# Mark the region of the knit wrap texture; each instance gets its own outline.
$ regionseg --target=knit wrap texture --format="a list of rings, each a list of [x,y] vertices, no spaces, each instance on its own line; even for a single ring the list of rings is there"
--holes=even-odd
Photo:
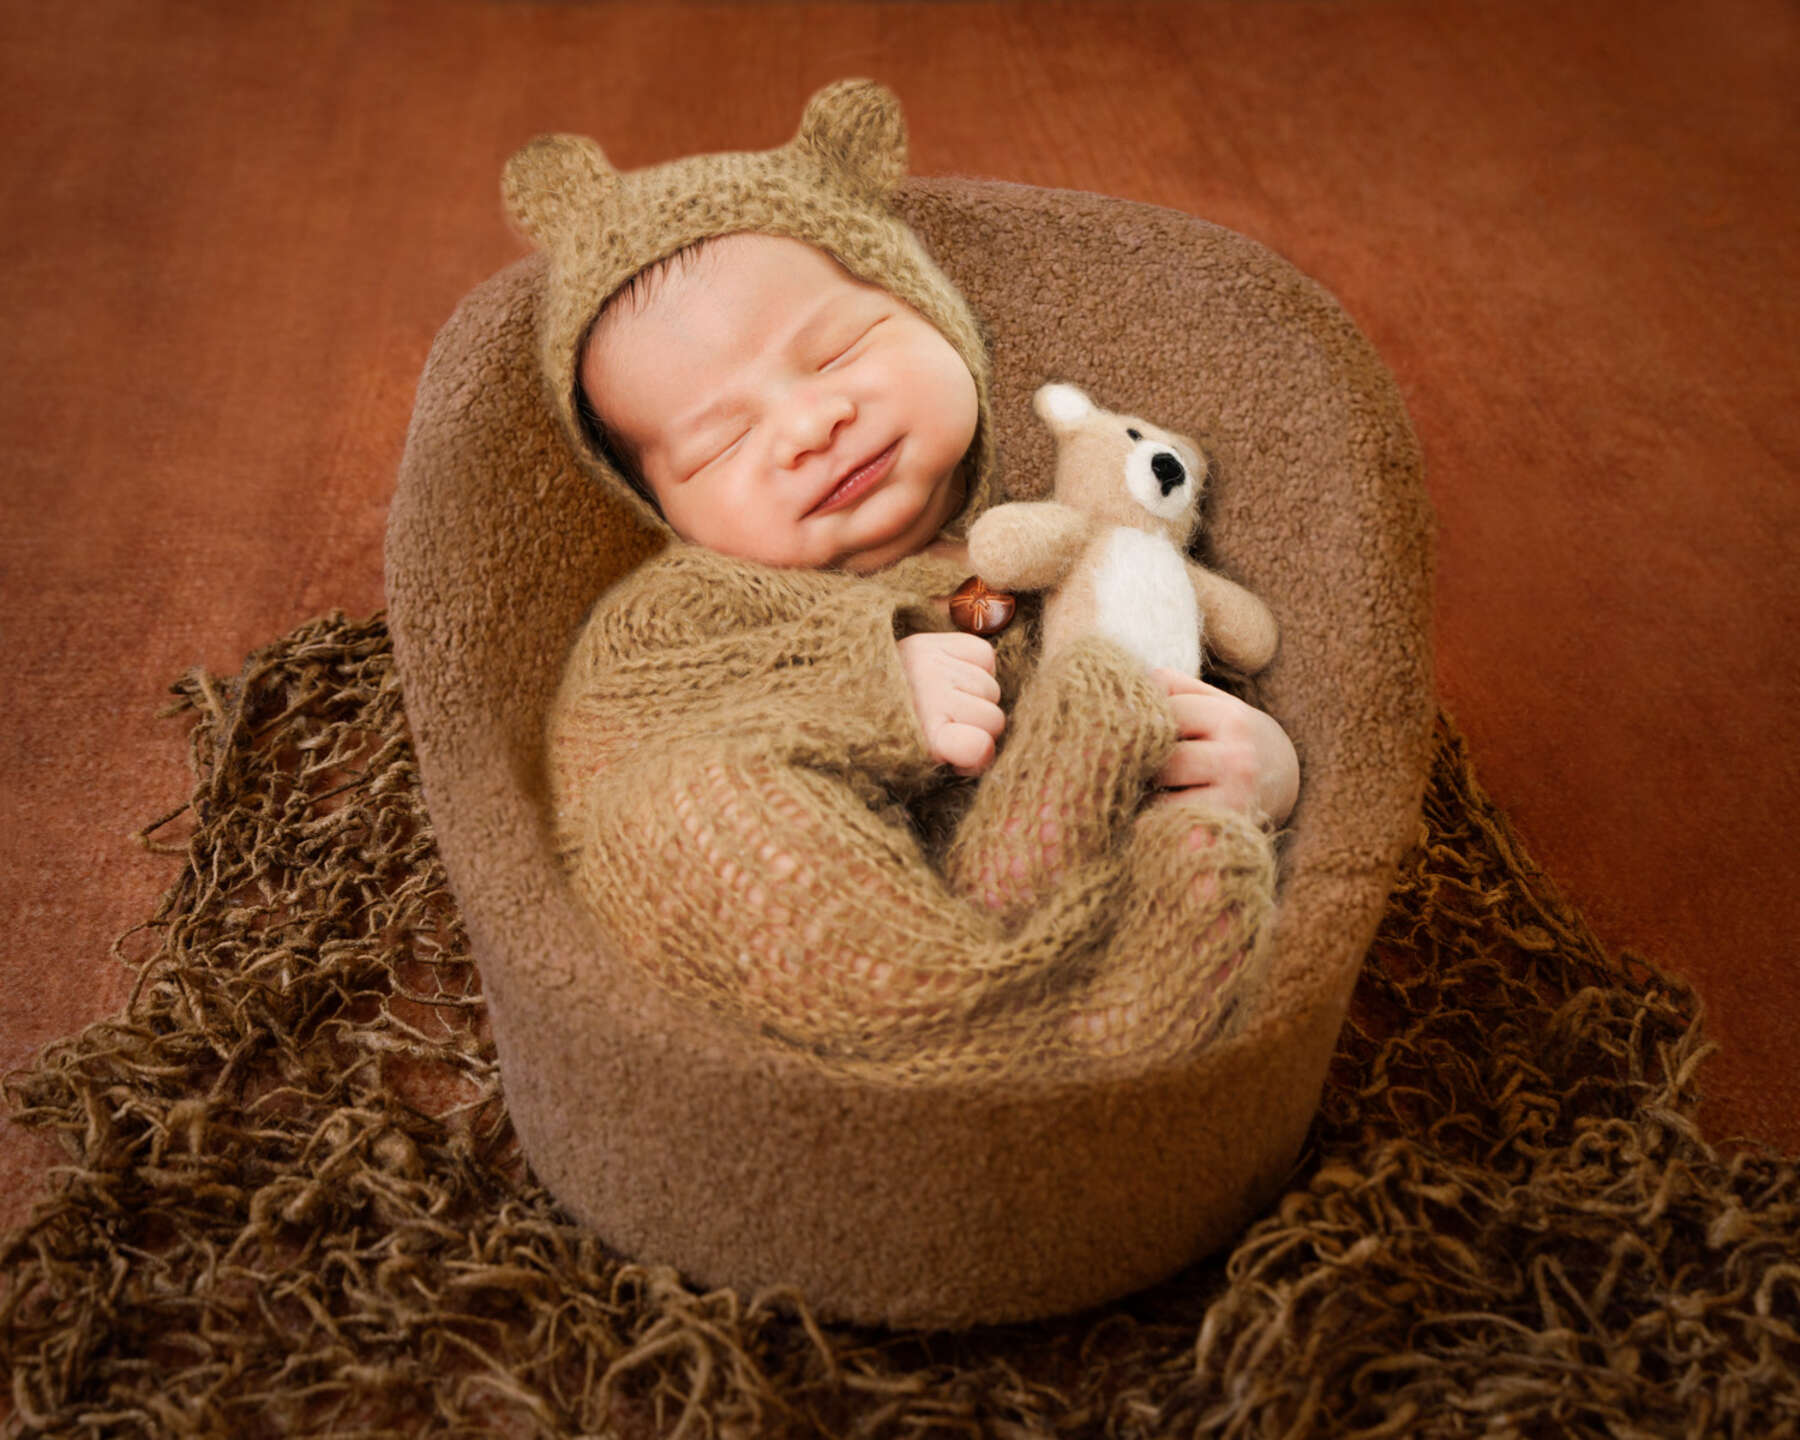
[[[1142,803],[1177,737],[1167,705],[1140,663],[1108,640],[1080,642],[1026,681],[1001,751],[934,863],[905,802],[928,797],[948,773],[929,756],[900,665],[896,635],[943,627],[930,602],[961,578],[941,557],[919,555],[869,579],[832,572],[776,570],[681,544],[644,565],[600,602],[581,632],[550,715],[547,749],[557,846],[575,886],[622,952],[675,992],[824,1061],[877,1064],[895,1081],[969,1070],[995,1075],[1180,1052],[1224,1030],[1248,990],[1275,884],[1271,842],[1251,821],[1190,802]],[[1026,647],[1022,630],[1007,647],[1009,682]]]
[[[907,140],[898,100],[882,85],[845,79],[814,94],[791,141],[768,151],[701,154],[631,171],[616,171],[594,139],[566,134],[539,136],[510,158],[502,176],[502,194],[509,216],[550,259],[538,338],[548,397],[584,470],[657,526],[662,518],[592,442],[578,412],[579,361],[587,333],[607,300],[640,271],[701,240],[749,231],[799,240],[827,252],[856,277],[892,292],[931,322],[958,352],[975,380],[981,418],[969,457],[967,514],[978,513],[992,459],[988,357],[975,317],[965,300],[887,203],[889,194],[906,173]]]

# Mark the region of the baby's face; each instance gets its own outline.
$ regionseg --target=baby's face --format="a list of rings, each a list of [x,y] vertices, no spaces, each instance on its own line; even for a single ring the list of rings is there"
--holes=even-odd
[[[582,358],[581,381],[591,405],[632,449],[669,525],[683,538],[727,554],[781,566],[872,571],[925,547],[963,503],[961,465],[977,426],[976,385],[958,353],[931,323],[888,292],[855,279],[828,255],[796,240],[743,233],[715,240],[688,265],[670,268],[640,305],[616,304],[595,327]]]

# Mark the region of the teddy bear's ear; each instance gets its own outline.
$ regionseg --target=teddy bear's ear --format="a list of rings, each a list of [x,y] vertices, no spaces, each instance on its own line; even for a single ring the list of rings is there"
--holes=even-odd
[[[507,211],[513,222],[543,249],[563,253],[580,235],[591,233],[616,188],[619,178],[598,144],[587,137],[565,134],[540,136],[517,151],[504,166],[501,191]]]
[[[1085,393],[1071,384],[1054,382],[1040,387],[1034,394],[1033,407],[1036,412],[1054,432],[1059,434],[1081,423],[1094,413],[1096,407]]]
[[[872,80],[852,79],[832,83],[813,95],[806,107],[794,142],[836,165],[860,190],[883,196],[904,177],[907,167],[907,135],[899,103],[892,91]]]

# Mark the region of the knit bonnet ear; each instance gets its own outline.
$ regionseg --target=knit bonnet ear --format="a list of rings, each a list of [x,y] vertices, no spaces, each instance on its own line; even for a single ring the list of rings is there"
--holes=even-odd
[[[619,177],[596,142],[588,137],[566,134],[538,136],[511,157],[502,174],[502,197],[510,218],[539,247],[552,254],[565,255],[591,233],[618,188]]]
[[[817,92],[808,103],[794,142],[837,166],[846,180],[867,194],[885,195],[905,176],[908,160],[906,131],[898,100],[891,91],[871,80],[839,80]]]

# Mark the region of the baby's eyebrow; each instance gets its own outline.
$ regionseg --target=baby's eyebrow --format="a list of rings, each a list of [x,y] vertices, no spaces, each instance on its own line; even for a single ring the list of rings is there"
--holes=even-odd
[[[735,398],[728,394],[714,399],[697,412],[677,420],[671,429],[683,437],[691,436],[728,414],[736,405]]]
[[[855,318],[856,307],[841,300],[826,301],[814,309],[812,314],[793,331],[788,341],[791,352],[803,352],[810,348],[822,335],[838,328],[846,315]]]
[[[714,400],[689,419],[681,420],[668,428],[666,441],[661,447],[671,470],[684,478],[710,457],[723,425],[735,412],[741,414],[744,408],[736,396],[728,394]]]
[[[698,437],[702,437],[706,431],[746,408],[743,398],[736,386],[728,385],[725,390],[693,412],[677,417],[668,428],[671,438],[668,448],[671,452],[680,455],[692,449]]]

